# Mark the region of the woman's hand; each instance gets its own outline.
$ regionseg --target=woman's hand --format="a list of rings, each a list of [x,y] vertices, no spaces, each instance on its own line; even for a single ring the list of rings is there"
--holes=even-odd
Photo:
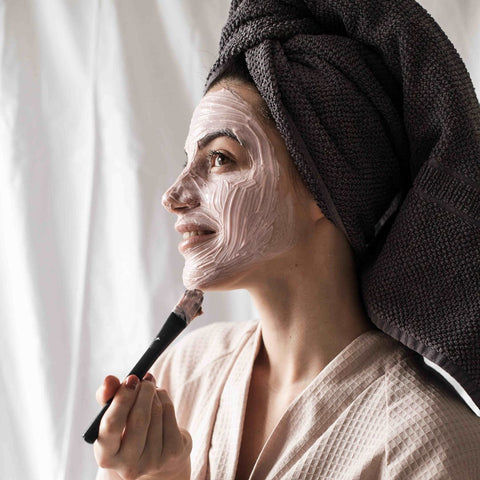
[[[103,417],[100,425],[98,438],[94,445],[94,453],[99,466],[114,472],[123,480],[190,479],[190,455],[192,444],[191,437],[187,431],[179,428],[177,424],[173,404],[165,390],[157,389],[152,374],[147,374],[141,383],[136,376],[130,375],[122,385],[116,377],[107,376],[103,384],[97,391],[97,401],[102,404],[114,396],[113,401]]]

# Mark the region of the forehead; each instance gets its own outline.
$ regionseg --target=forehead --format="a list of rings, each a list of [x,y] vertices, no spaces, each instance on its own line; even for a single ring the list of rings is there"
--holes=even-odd
[[[198,144],[200,148],[210,141],[219,136],[225,136],[230,137],[238,141],[242,144],[254,135],[264,134],[264,129],[260,123],[255,113],[255,108],[237,93],[223,87],[222,89],[210,92],[205,95],[195,109],[191,121],[188,135],[185,147],[187,151],[192,148],[193,143]]]

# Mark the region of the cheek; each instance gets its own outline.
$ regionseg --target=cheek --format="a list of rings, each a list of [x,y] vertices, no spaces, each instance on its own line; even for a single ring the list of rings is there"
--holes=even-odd
[[[237,177],[233,176],[228,179],[224,179],[216,183],[211,190],[210,201],[210,208],[218,215],[224,231],[225,235],[232,236],[240,234],[244,229],[245,223],[251,220],[254,211],[258,209],[258,198],[257,200],[259,185],[251,175],[246,177],[239,175]]]
[[[221,222],[227,243],[234,251],[252,255],[262,253],[271,239],[275,220],[274,210],[278,199],[276,172],[265,166],[263,162],[251,171],[247,178],[224,181],[218,187],[215,197],[216,208],[221,212]]]

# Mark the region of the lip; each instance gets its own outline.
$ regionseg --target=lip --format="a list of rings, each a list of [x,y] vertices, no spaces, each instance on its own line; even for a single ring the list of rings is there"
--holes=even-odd
[[[204,224],[188,223],[183,223],[175,226],[175,229],[181,234],[186,233],[184,232],[199,231],[205,231],[216,232],[209,226]]]
[[[178,247],[178,250],[182,253],[198,244],[209,240],[213,238],[216,234],[215,232],[213,233],[203,235],[193,236],[181,242]]]
[[[202,224],[184,223],[186,224],[180,224],[175,226],[175,229],[181,234],[186,232],[199,231],[208,231],[213,233],[204,234],[190,237],[186,240],[182,240],[178,247],[179,252],[182,253],[200,243],[202,243],[211,239],[217,234],[210,226]]]

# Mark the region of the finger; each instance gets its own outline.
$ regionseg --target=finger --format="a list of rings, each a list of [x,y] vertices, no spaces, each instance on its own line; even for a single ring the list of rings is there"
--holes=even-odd
[[[153,398],[155,394],[155,386],[153,382],[147,380],[141,382],[137,397],[133,406],[129,413],[121,446],[118,452],[121,458],[130,463],[137,462],[144,450],[148,431],[150,423],[152,404]]]
[[[136,400],[139,389],[140,382],[136,376],[130,375],[117,391],[110,406],[105,413],[100,424],[99,435],[97,441],[97,449],[101,454],[101,456],[108,459],[117,455],[121,447],[122,435],[128,420],[129,414]]]
[[[142,454],[146,464],[154,465],[158,462],[161,456],[163,445],[163,412],[162,403],[158,394],[158,388],[152,402],[151,419],[147,436],[144,450]]]
[[[143,378],[143,380],[149,381],[156,385],[156,381],[153,375],[149,372],[147,372]]]
[[[191,440],[189,434],[188,437],[184,436],[181,430],[178,426],[174,407],[173,403],[168,394],[165,390],[159,390],[158,393],[159,398],[162,404],[163,419],[163,450],[162,455],[166,458],[183,456],[185,453],[190,454],[190,448],[189,441]]]
[[[97,389],[96,394],[96,399],[99,404],[103,405],[114,396],[121,384],[119,379],[112,375],[108,375],[104,380],[103,384]]]

